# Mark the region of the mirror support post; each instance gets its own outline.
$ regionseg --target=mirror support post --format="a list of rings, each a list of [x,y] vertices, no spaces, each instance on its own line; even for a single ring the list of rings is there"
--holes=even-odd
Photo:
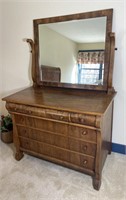
[[[36,74],[35,61],[35,45],[32,39],[26,39],[26,43],[27,42],[30,44],[31,50],[30,52],[32,53],[32,71],[31,69],[32,73],[32,77],[33,85],[36,85],[36,81],[37,83],[36,78],[37,77]]]
[[[110,53],[109,68],[108,83],[108,93],[112,93],[115,92],[115,91],[112,85],[112,79],[113,73],[114,61],[115,47],[115,33],[111,32],[110,35]]]

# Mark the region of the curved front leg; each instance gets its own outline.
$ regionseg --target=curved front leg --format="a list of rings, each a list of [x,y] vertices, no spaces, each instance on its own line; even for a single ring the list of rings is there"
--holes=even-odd
[[[15,155],[15,159],[18,161],[20,161],[23,157],[24,155],[22,151],[17,151]]]

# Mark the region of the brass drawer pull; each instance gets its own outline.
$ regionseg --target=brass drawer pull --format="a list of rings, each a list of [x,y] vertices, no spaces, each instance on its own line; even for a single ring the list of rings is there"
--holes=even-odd
[[[87,135],[87,131],[83,131],[82,134],[83,135]]]
[[[60,116],[61,121],[64,117],[62,116]]]
[[[84,160],[83,163],[84,166],[87,165],[88,161],[86,160]]]
[[[85,146],[82,146],[82,148],[85,152],[87,149],[87,145],[83,145]]]

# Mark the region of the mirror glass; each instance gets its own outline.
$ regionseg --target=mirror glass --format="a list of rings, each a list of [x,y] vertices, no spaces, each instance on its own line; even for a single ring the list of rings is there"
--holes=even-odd
[[[50,70],[59,70],[60,78],[56,80],[51,80],[51,81],[65,83],[78,84],[99,85],[103,85],[104,77],[104,57],[106,34],[106,16],[102,17],[76,20],[60,22],[55,23],[39,24],[38,29],[39,27],[39,57],[40,75],[41,81],[50,81],[50,80],[44,80],[44,71],[45,67],[50,66]]]

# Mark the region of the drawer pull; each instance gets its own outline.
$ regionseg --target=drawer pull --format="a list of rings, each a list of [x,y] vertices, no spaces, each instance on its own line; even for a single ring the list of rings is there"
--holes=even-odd
[[[86,160],[84,160],[83,163],[84,166],[87,165],[88,161]]]
[[[87,135],[87,131],[83,131],[82,134],[83,135]]]
[[[87,149],[87,145],[83,145],[85,146],[82,146],[82,148],[85,152]]]

